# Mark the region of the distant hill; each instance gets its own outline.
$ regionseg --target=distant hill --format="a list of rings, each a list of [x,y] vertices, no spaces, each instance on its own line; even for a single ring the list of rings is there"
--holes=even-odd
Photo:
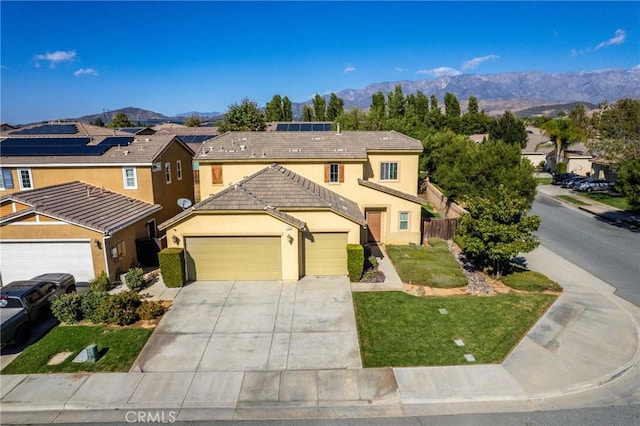
[[[449,92],[456,95],[464,112],[469,96],[475,96],[479,102],[479,107],[489,114],[496,115],[501,114],[506,110],[513,111],[522,116],[543,114],[556,115],[560,111],[568,111],[577,103],[584,103],[590,110],[603,101],[613,102],[624,97],[640,99],[640,68],[631,70],[608,70],[588,72],[549,74],[538,72],[526,72],[483,75],[468,74],[442,77],[432,80],[401,81],[374,83],[362,89],[346,89],[335,93],[343,99],[346,110],[355,107],[364,110],[369,110],[372,95],[380,91],[386,94],[394,90],[395,85],[401,85],[404,95],[413,94],[419,90],[429,97],[435,94],[442,107],[445,94]],[[172,117],[139,108],[129,107],[80,117],[81,121],[94,121],[98,116],[102,117],[103,122],[108,123],[117,112],[121,111],[127,114],[134,122],[149,125],[167,122],[183,123],[186,118],[193,114],[198,114],[205,121],[214,122],[223,117],[224,113],[216,112],[186,112]],[[295,120],[301,118],[303,105],[313,104],[309,101],[291,103]],[[324,99],[330,99],[328,93]]]
[[[552,117],[557,117],[562,112],[567,114],[575,107],[580,104],[584,105],[586,110],[598,109],[598,105],[586,102],[571,102],[573,103],[549,105],[543,105],[529,108],[517,111],[516,114],[521,117],[547,116]]]

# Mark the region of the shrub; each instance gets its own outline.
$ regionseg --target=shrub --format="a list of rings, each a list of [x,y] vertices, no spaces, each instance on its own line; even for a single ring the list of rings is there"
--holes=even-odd
[[[370,269],[364,273],[360,281],[360,282],[371,283],[380,283],[384,282],[385,278],[385,276],[383,272],[379,270],[375,269]]]
[[[138,293],[131,291],[124,291],[124,292],[112,295],[100,302],[95,314],[100,321],[110,324],[127,325],[132,323],[138,320],[137,308],[141,303],[141,297]]]
[[[139,267],[129,269],[126,274],[126,285],[130,290],[138,292],[146,288],[146,282],[144,278],[144,273],[143,269]]]
[[[97,314],[98,308],[102,300],[109,298],[109,294],[106,292],[89,292],[82,295],[81,309],[82,311],[83,319],[95,323],[99,323],[102,321]]]
[[[561,292],[562,288],[559,284],[540,273],[533,271],[525,271],[521,272],[517,272],[507,275],[502,278],[503,283],[508,286],[517,290],[520,290],[536,292],[541,292],[547,290]]]
[[[164,283],[168,287],[181,287],[184,285],[185,269],[185,265],[183,253],[183,248],[166,248],[159,252],[158,256],[161,273]]]
[[[111,290],[112,286],[109,278],[106,272],[102,271],[99,275],[89,282],[89,288],[91,292],[105,292]]]
[[[560,162],[555,165],[555,173],[559,174],[566,173],[567,167],[567,163]]]
[[[166,312],[166,308],[158,301],[143,301],[141,305],[137,309],[138,316],[142,320],[150,320],[162,316]]]
[[[347,250],[347,264],[348,274],[351,282],[358,282],[362,276],[364,265],[364,249],[362,245],[356,244],[348,244],[346,248]]]
[[[67,293],[52,301],[51,306],[51,312],[57,320],[67,323],[75,323],[82,320],[82,313],[81,309],[82,295],[75,293]]]

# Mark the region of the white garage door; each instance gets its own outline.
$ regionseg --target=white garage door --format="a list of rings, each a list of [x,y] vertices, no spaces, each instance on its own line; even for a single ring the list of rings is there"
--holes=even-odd
[[[3,286],[15,280],[26,280],[43,273],[71,273],[78,282],[89,281],[95,277],[89,241],[67,241],[62,240],[53,242],[28,242],[24,241],[14,242],[0,242],[0,272]]]

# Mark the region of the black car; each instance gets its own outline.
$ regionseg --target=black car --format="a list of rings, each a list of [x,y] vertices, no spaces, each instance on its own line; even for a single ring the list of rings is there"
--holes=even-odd
[[[552,184],[555,185],[561,185],[565,180],[579,176],[578,174],[571,172],[569,173],[554,174],[552,178]]]

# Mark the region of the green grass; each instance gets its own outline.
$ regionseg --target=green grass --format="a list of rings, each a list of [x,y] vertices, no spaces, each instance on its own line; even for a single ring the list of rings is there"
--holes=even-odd
[[[421,213],[422,211],[422,218],[439,218],[440,214],[430,205],[428,204],[424,204],[423,203]]]
[[[577,199],[570,196],[564,195],[558,195],[556,198],[575,204],[580,206],[589,205]]]
[[[502,277],[502,282],[513,289],[533,292],[548,291],[562,291],[562,287],[556,282],[551,280],[543,274],[533,271],[523,271],[521,272],[515,272]]]
[[[467,280],[454,257],[447,247],[446,241],[434,238],[429,241],[430,247],[412,246],[400,246],[390,245],[386,246],[386,250],[399,275],[403,282],[440,288],[449,288],[462,287],[467,284]]]
[[[353,294],[363,367],[398,367],[451,365],[468,364],[463,354],[472,354],[479,363],[500,363],[555,300],[557,296],[546,294],[510,294],[488,297],[419,298],[401,292],[358,292]],[[462,339],[466,346],[459,347],[454,343],[455,339]],[[448,315],[440,315],[439,308],[447,309]]]
[[[613,196],[608,194],[598,193],[584,193],[584,196],[594,200],[608,205],[619,209],[625,211],[634,211],[629,206],[627,198],[622,196]]]
[[[28,347],[14,360],[2,370],[1,374],[26,374],[89,371],[89,372],[100,371],[111,372],[128,371],[151,334],[153,329],[139,328],[111,328],[104,326],[57,326],[40,340]],[[96,363],[73,363],[72,361],[79,352],[90,344],[96,344],[101,357]],[[56,354],[67,351],[72,353],[63,363],[56,365],[47,365],[48,361]]]
[[[537,185],[550,185],[552,182],[552,178],[550,177],[546,177],[548,178],[535,178]]]

